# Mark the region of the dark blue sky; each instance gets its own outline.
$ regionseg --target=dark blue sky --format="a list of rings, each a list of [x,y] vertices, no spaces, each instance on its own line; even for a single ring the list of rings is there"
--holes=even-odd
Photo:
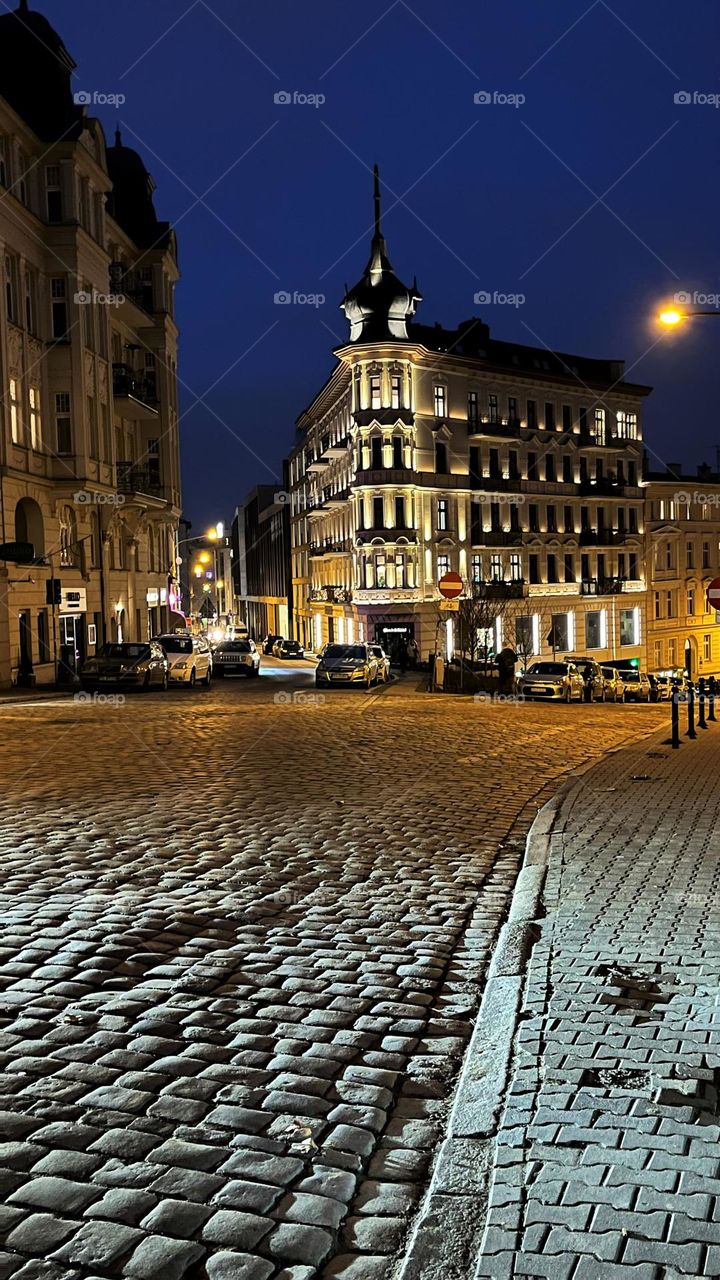
[[[185,504],[195,526],[226,517],[254,483],[270,481],[293,438],[295,419],[332,368],[331,347],[347,335],[339,303],[345,283],[357,280],[367,256],[371,215],[371,165],[378,160],[384,185],[384,227],[395,267],[404,280],[416,274],[425,299],[417,318],[451,325],[480,311],[497,336],[583,354],[626,359],[633,379],[655,386],[645,421],[648,444],[657,455],[690,464],[714,457],[720,434],[717,418],[720,323],[700,321],[661,340],[648,319],[657,301],[682,288],[720,295],[718,239],[720,109],[706,103],[675,103],[675,93],[720,94],[718,0],[612,0],[507,1],[501,6],[462,0],[445,7],[432,0],[367,0],[361,5],[283,0],[251,5],[247,0],[72,0],[44,0],[39,6],[60,32],[79,65],[78,89],[127,95],[119,113],[126,142],[139,148],[157,182],[157,211],[177,224],[183,278],[179,289]],[[524,306],[475,306],[473,295],[480,290],[525,294]],[[325,305],[276,305],[272,299],[278,290],[326,295]],[[478,91],[526,95],[521,107],[473,102]],[[279,92],[326,95],[322,106],[274,103]],[[96,110],[110,134],[117,113],[102,106]]]

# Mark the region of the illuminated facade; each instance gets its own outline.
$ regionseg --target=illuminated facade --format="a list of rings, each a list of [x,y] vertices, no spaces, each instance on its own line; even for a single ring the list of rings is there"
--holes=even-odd
[[[648,667],[652,672],[684,667],[693,678],[720,674],[720,624],[715,610],[708,610],[706,594],[709,583],[720,574],[720,475],[706,466],[699,466],[694,477],[683,475],[679,465],[669,463],[666,473],[648,473],[646,516],[648,595]]]
[[[299,440],[289,460],[294,632],[307,645],[366,638],[392,649],[397,640],[413,636],[425,657],[440,636],[437,582],[446,571],[458,571],[471,590],[507,599],[505,616],[495,624],[494,647],[521,637],[525,653],[583,652],[601,659],[643,656],[646,637],[642,468],[642,404],[648,388],[623,381],[622,362],[588,359],[496,340],[481,319],[467,321],[453,331],[417,324],[412,317],[421,298],[416,284],[405,287],[392,270],[381,229],[379,186],[376,174],[375,229],[366,273],[341,304],[350,324],[350,341],[334,351],[338,361],[328,381],[297,421]],[[456,642],[452,616],[443,619],[440,643],[451,652]]]
[[[0,686],[16,680],[50,682],[58,656],[67,671],[105,639],[142,639],[169,624],[175,597],[175,542],[180,506],[174,289],[178,274],[174,234],[168,224],[158,221],[153,204],[153,185],[140,157],[117,137],[108,147],[100,123],[72,98],[71,79],[74,63],[46,19],[21,3],[19,11],[0,16],[0,377],[2,388],[0,423],[0,600]],[[61,583],[57,606],[47,599],[50,578]]]

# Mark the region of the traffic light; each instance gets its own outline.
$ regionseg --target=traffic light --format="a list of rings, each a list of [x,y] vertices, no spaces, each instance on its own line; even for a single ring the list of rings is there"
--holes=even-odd
[[[628,663],[628,667],[631,668],[638,669],[640,665],[640,659],[636,657],[629,659]]]
[[[60,605],[62,600],[62,585],[60,580],[55,578],[51,578],[46,581],[46,603],[51,606]]]

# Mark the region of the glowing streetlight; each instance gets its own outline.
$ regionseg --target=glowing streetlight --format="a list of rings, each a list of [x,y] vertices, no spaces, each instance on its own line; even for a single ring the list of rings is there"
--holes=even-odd
[[[658,318],[661,323],[669,327],[676,326],[681,323],[686,318],[686,314],[674,307],[669,307],[663,309],[659,314]]]

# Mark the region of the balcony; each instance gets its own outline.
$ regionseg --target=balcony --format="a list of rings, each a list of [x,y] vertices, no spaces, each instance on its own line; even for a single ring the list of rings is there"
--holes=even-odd
[[[119,493],[126,494],[146,495],[154,498],[162,497],[162,485],[159,473],[151,468],[139,466],[129,461],[116,461],[117,489]]]
[[[468,436],[493,436],[509,438],[516,437],[519,431],[524,430],[536,431],[542,429],[537,426],[532,427],[522,426],[520,420],[516,419],[496,420],[479,419],[467,421]]]
[[[134,328],[149,327],[157,322],[153,314],[154,306],[152,281],[143,281],[137,273],[127,269],[122,262],[111,262],[109,269],[109,292],[116,300],[114,305],[117,316]]]
[[[306,453],[305,462],[306,460],[306,471],[314,473],[322,473],[329,465],[329,459],[321,457],[313,457],[312,454]]]
[[[581,581],[580,590],[581,595],[589,595],[593,596],[612,595],[619,594],[623,592],[625,588],[625,579],[620,577],[612,577],[608,578],[598,578],[584,579]]]
[[[587,429],[581,429],[579,433],[571,435],[569,439],[574,442],[581,448],[604,448],[623,449],[633,445],[639,445],[640,441],[607,432],[604,436],[599,436]]]
[[[348,604],[352,602],[352,592],[342,587],[336,586],[323,586],[311,589],[309,596],[310,601],[334,604]]]
[[[621,530],[604,528],[596,529],[582,529],[578,537],[579,545],[584,546],[596,546],[607,547],[624,545],[627,537],[627,531]]]
[[[504,600],[524,598],[527,593],[527,587],[524,579],[507,580],[499,579],[494,579],[486,581],[475,581],[471,584],[473,597],[477,599]]]
[[[395,526],[391,527],[379,526],[374,526],[357,530],[357,542],[368,543],[378,538],[386,543],[395,543],[400,536],[409,542],[417,542],[418,538],[417,529],[407,526]]]
[[[625,488],[624,484],[610,476],[580,479],[579,490],[581,496],[613,496],[620,497],[624,496]]]
[[[422,602],[423,596],[419,588],[415,587],[403,587],[377,586],[357,589],[353,594],[353,600],[356,605],[414,605]]]
[[[472,545],[493,547],[498,546],[517,547],[522,546],[523,536],[521,531],[491,530],[478,530],[473,534]]]
[[[155,386],[146,378],[141,377],[127,364],[113,364],[113,395],[115,411],[124,419],[139,421],[154,421],[159,417]]]
[[[408,468],[370,468],[366,469],[359,469],[356,473],[355,483],[357,486],[364,485],[375,487],[382,485],[409,485],[418,483],[418,473]]]
[[[335,442],[331,442],[329,437],[324,437],[321,444],[321,455],[329,461],[345,457],[348,447],[348,437],[346,436],[340,440]]]
[[[316,558],[340,556],[347,556],[351,555],[351,548],[350,544],[342,542],[333,542],[329,539],[322,542],[314,542],[310,544],[309,550],[309,554],[312,558]]]

